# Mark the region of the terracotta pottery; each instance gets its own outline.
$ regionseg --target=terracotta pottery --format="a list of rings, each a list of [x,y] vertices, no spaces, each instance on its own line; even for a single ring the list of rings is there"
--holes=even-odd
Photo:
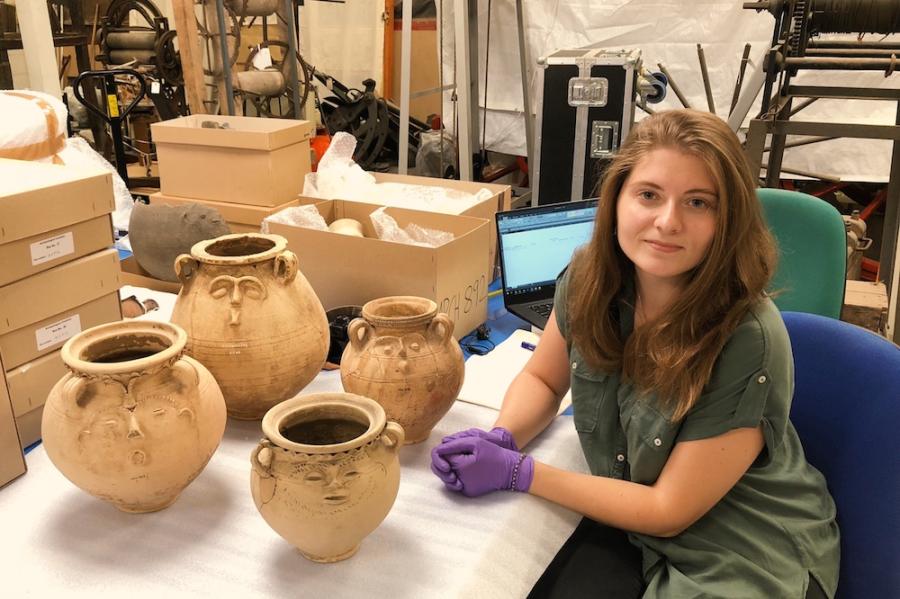
[[[251,490],[254,501],[264,519],[276,532],[300,550],[304,557],[317,562],[333,562],[349,558],[356,553],[362,540],[377,528],[390,511],[398,491],[400,475],[398,450],[404,439],[403,429],[396,423],[387,421],[384,410],[372,399],[345,393],[321,393],[297,397],[275,406],[263,417],[262,428],[265,436],[251,454]]]
[[[189,255],[178,256],[175,267],[183,284],[173,309],[172,320],[188,332],[188,354],[204,364],[212,373],[222,390],[230,416],[240,419],[258,420],[274,405],[294,396],[316,376],[324,364],[328,349],[329,333],[324,309],[306,279],[298,269],[298,259],[293,252],[286,250],[286,240],[281,236],[249,233],[219,237],[194,244]]]
[[[61,351],[61,357],[70,371],[57,382],[47,399],[42,418],[43,443],[50,460],[75,485],[127,512],[150,512],[162,509],[174,502],[182,490],[202,471],[220,442],[225,428],[226,414],[222,395],[212,375],[198,362],[184,355],[187,336],[182,329],[169,323],[146,321],[127,321],[105,324],[83,331],[67,341]]]
[[[341,359],[341,380],[346,391],[375,399],[385,410],[389,418],[401,424],[406,432],[407,443],[417,443],[426,439],[431,430],[450,408],[462,385],[464,376],[464,359],[458,343],[452,336],[453,322],[446,314],[438,313],[436,303],[423,297],[396,296],[373,300],[363,306],[361,319],[355,319],[348,327],[349,342]]]
[[[350,236],[365,237],[362,224],[357,220],[349,218],[342,218],[334,221],[328,225],[328,230],[332,232]]]

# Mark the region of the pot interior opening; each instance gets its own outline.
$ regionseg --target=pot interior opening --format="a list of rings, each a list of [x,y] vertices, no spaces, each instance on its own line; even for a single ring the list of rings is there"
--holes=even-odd
[[[143,334],[124,334],[105,339],[101,339],[89,345],[81,352],[80,359],[94,363],[118,363],[136,360],[154,355],[166,349],[171,346],[171,341],[162,336]]]
[[[370,315],[379,318],[387,318],[408,317],[421,316],[429,312],[429,306],[428,302],[421,302],[406,301],[402,302],[392,302],[372,307]]]
[[[248,236],[234,239],[228,239],[214,242],[205,249],[207,253],[213,256],[231,257],[248,256],[265,252],[275,247],[275,243],[269,239],[253,237]]]
[[[279,432],[289,441],[300,444],[313,445],[328,445],[339,444],[354,440],[364,434],[368,429],[370,425],[342,415],[335,417],[318,417],[307,420],[296,421],[292,423],[286,423],[279,427]]]

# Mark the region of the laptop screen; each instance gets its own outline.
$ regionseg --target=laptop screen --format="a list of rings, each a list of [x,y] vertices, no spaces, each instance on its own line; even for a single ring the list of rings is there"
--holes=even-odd
[[[574,201],[528,209],[497,213],[497,224],[505,295],[528,294],[537,291],[543,286],[554,285],[556,278],[569,261],[577,248],[590,240],[596,208],[596,200]]]

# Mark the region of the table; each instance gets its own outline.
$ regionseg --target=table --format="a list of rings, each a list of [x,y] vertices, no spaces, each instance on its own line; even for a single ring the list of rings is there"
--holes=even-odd
[[[392,598],[442,598],[446,597],[523,598],[580,519],[579,515],[527,494],[500,492],[472,499],[447,491],[429,469],[431,447],[444,435],[472,426],[490,427],[497,415],[494,410],[457,401],[426,442],[401,448],[401,484],[394,507],[381,526],[365,539],[355,557],[333,564],[317,564],[306,560],[266,524],[255,508],[250,492],[250,452],[261,436],[260,423],[229,420],[222,443],[203,472],[170,508],[151,514],[126,514],[76,488],[56,470],[40,445],[27,455],[28,473],[0,491],[0,587],[3,596],[117,596],[142,597],[205,596],[347,598],[380,596]],[[570,417],[562,415],[527,449],[536,458],[561,468],[588,471]],[[302,393],[341,390],[339,372],[322,372]]]

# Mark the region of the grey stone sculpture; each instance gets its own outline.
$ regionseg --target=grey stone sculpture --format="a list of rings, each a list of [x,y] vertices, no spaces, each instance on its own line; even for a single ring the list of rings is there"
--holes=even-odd
[[[136,201],[132,211],[129,228],[129,236],[134,256],[140,266],[155,278],[172,282],[179,282],[173,266],[177,256],[181,254],[189,254],[192,246],[197,242],[218,237],[230,233],[228,225],[217,210],[197,204],[174,206],[157,203],[148,205]]]

